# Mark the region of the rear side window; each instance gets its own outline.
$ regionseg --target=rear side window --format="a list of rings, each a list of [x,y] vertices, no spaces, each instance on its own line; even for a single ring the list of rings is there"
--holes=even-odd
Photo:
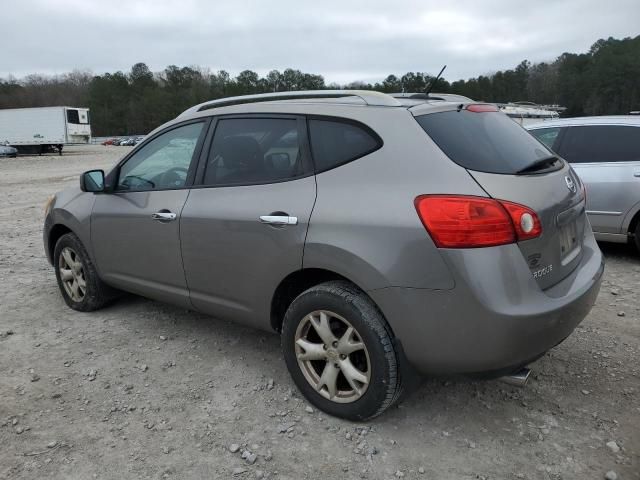
[[[562,156],[571,163],[606,162],[617,162],[636,161],[640,160],[640,127],[607,125],[608,126],[580,126],[568,128],[560,147]]]
[[[530,130],[530,133],[536,138],[544,144],[550,149],[554,149],[554,145],[556,142],[560,131],[560,127],[551,127],[549,128],[542,128],[538,129]]]
[[[516,174],[540,160],[550,157],[554,154],[505,114],[497,112],[472,112],[465,110],[449,111],[423,115],[415,118],[419,124],[445,154],[457,164],[470,170],[501,174]]]
[[[308,122],[310,136],[311,148],[316,171],[318,173],[328,170],[359,158],[373,152],[382,146],[382,141],[373,131],[364,126],[345,121],[312,119]]]
[[[297,120],[280,118],[236,118],[218,120],[211,149],[207,162],[204,181],[205,185],[241,185],[267,183],[286,180],[298,177],[305,173],[299,140]]]

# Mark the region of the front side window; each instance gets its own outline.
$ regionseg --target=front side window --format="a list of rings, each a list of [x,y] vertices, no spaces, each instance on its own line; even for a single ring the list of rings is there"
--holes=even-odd
[[[197,143],[203,128],[204,123],[200,122],[179,127],[162,134],[147,143],[122,165],[119,175],[117,190],[149,190],[182,188],[185,184],[188,172]]]
[[[570,127],[566,133],[561,143],[561,155],[571,163],[614,162],[640,161],[640,127],[608,125],[595,125],[593,126],[580,126]]]
[[[204,184],[212,186],[258,184],[287,180],[301,176],[305,173],[298,134],[297,120],[281,118],[231,118],[218,120],[206,167]]]
[[[531,134],[549,148],[554,150],[554,145],[557,139],[560,132],[560,127],[552,127],[548,128],[542,128],[529,131]]]
[[[335,120],[322,120],[310,119],[309,128],[311,147],[316,173],[322,172],[346,163],[373,152],[382,146],[380,139],[371,131],[353,123]]]

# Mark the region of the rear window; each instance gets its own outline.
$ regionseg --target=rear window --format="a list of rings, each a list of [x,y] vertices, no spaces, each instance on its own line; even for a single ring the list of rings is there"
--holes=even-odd
[[[316,172],[322,172],[346,163],[373,152],[382,146],[382,142],[373,131],[364,126],[349,122],[336,120],[324,120],[310,119],[309,124],[309,130],[312,154]]]
[[[554,154],[515,122],[501,112],[472,112],[465,110],[434,113],[416,117],[416,119],[423,129],[446,155],[457,164],[470,170],[501,174],[516,174],[540,160],[550,157]]]
[[[571,163],[608,162],[617,162],[636,161],[640,160],[640,127],[607,125],[609,126],[582,126],[570,127],[566,133],[561,143],[561,153],[564,158]]]

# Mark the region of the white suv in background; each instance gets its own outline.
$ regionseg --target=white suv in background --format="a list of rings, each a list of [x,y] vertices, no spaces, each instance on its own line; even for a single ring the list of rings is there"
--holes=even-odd
[[[526,128],[539,140],[571,164],[586,186],[587,194],[587,213],[597,240],[624,243],[633,240],[640,251],[640,116],[630,115],[628,116],[607,116],[560,119],[533,125]]]

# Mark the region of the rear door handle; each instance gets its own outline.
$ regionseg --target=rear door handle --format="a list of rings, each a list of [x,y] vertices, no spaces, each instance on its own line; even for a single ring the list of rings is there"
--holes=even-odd
[[[160,211],[152,214],[151,217],[153,219],[164,223],[168,222],[173,221],[177,218],[177,214],[169,211],[167,210],[162,210]]]
[[[298,218],[294,216],[280,215],[264,215],[260,217],[260,222],[263,223],[278,226],[297,225],[298,221]]]
[[[634,171],[634,177],[640,177],[640,170],[636,170],[638,171]]]

